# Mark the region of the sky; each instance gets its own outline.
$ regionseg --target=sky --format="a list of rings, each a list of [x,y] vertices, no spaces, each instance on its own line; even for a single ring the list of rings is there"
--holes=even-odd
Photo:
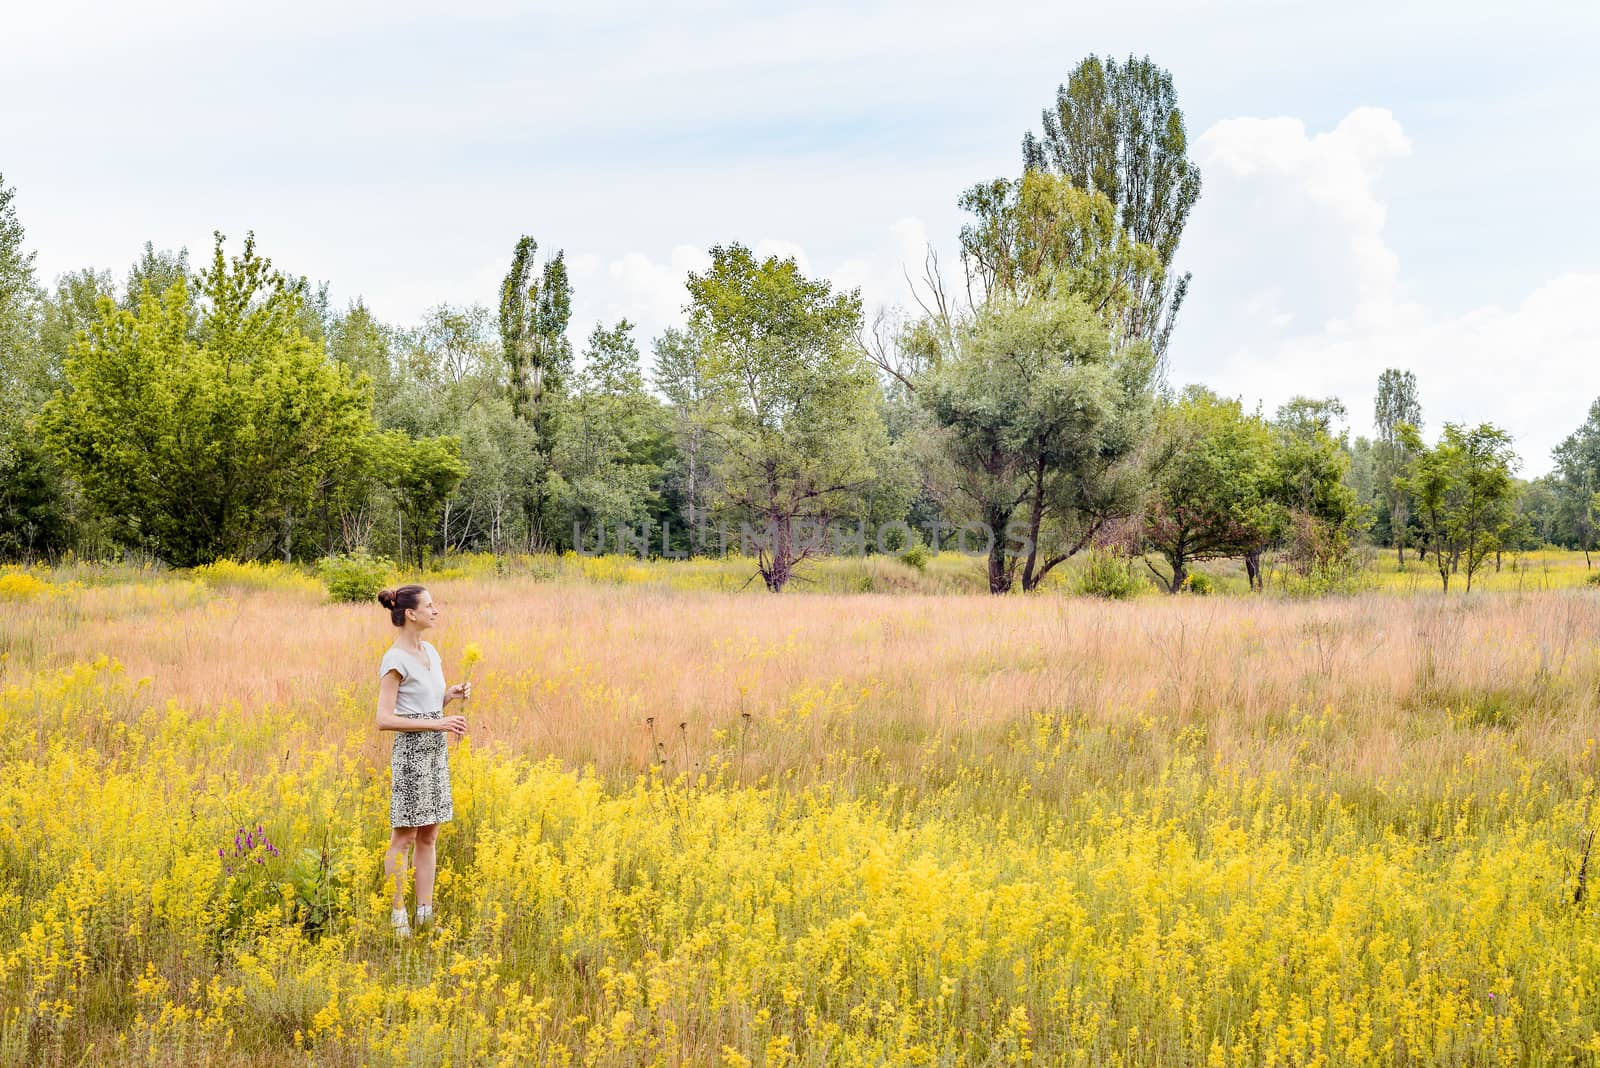
[[[930,246],[956,276],[961,190],[1020,170],[1020,141],[1084,55],[1147,55],[1171,71],[1204,184],[1176,261],[1194,277],[1168,356],[1172,383],[1199,382],[1269,411],[1294,395],[1341,398],[1352,434],[1370,433],[1373,385],[1386,366],[1417,373],[1429,436],[1445,422],[1496,422],[1514,433],[1526,477],[1548,471],[1550,451],[1600,395],[1600,72],[1600,4],[1320,3],[951,4],[938,0],[791,6],[722,3],[284,2],[280,4],[13,2],[0,20],[0,174],[12,188],[42,280],[88,265],[124,272],[146,241],[207,257],[215,230],[237,243],[248,230],[279,268],[329,282],[337,304],[360,298],[388,321],[409,325],[438,303],[493,303],[519,234],[566,254],[574,278],[574,343],[601,321],[634,320],[644,341],[682,319],[685,278],[718,243],[795,256],[806,271],[861,290],[868,306],[913,306],[905,274],[918,275]]]

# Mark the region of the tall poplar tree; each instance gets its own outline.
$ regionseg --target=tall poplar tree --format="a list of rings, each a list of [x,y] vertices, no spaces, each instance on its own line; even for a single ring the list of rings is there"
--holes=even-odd
[[[1143,273],[1126,309],[1124,337],[1148,339],[1159,357],[1164,355],[1178,311],[1186,295],[1190,275],[1173,276],[1171,269],[1189,213],[1201,193],[1201,170],[1188,158],[1187,134],[1170,73],[1145,57],[1129,57],[1125,63],[1092,55],[1082,61],[1058,90],[1054,107],[1045,109],[1041,134],[1027,133],[1022,145],[1027,170],[1052,170],[1083,191],[1103,194],[1117,209],[1119,223],[1133,241],[1154,249],[1162,271]]]
[[[1378,489],[1388,507],[1390,528],[1397,554],[1399,568],[1403,571],[1407,525],[1410,518],[1411,493],[1405,479],[1416,456],[1407,443],[1410,439],[1402,433],[1402,427],[1409,426],[1419,432],[1424,428],[1415,374],[1390,367],[1380,374],[1375,402],[1375,428],[1377,435],[1375,461]]]
[[[542,537],[546,518],[551,458],[555,449],[558,426],[558,405],[571,370],[572,350],[565,333],[571,316],[571,288],[562,251],[558,252],[535,273],[536,239],[523,235],[515,247],[512,265],[501,287],[499,323],[508,376],[508,393],[514,417],[531,425],[537,455],[524,503],[530,540]]]

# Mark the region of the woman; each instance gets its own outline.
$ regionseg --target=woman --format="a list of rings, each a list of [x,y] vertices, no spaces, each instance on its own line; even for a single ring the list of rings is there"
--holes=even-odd
[[[438,652],[421,636],[437,624],[438,612],[427,589],[418,585],[406,585],[377,595],[400,633],[381,659],[377,729],[397,732],[392,755],[391,840],[385,858],[385,874],[394,880],[392,924],[397,936],[406,937],[412,932],[403,896],[407,851],[413,847],[418,926],[432,919],[438,826],[454,818],[445,733],[466,734],[465,716],[443,716],[444,706],[470,696],[470,682],[446,687]]]

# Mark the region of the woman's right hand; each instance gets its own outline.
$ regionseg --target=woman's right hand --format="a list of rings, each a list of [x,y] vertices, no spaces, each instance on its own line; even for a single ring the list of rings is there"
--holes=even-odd
[[[447,732],[465,736],[467,728],[466,717],[459,715],[444,717],[437,729],[442,732]]]

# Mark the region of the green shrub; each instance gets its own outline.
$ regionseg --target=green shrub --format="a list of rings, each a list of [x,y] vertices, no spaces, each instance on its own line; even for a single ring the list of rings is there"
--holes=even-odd
[[[1213,579],[1201,572],[1194,572],[1187,576],[1183,587],[1187,592],[1199,596],[1208,596],[1216,593],[1216,585]]]
[[[1600,572],[1590,574],[1586,579],[1586,584],[1594,586],[1600,586]]]
[[[330,600],[338,602],[372,602],[387,581],[392,562],[383,557],[374,557],[363,551],[345,556],[328,556],[318,562],[317,571],[328,591]]]
[[[926,546],[920,543],[915,543],[908,547],[900,556],[901,561],[920,572],[925,570],[928,562],[932,556],[931,550]]]
[[[1132,561],[1109,551],[1094,549],[1089,552],[1073,586],[1074,592],[1081,595],[1120,600],[1132,598],[1138,593],[1140,584],[1132,569]]]

